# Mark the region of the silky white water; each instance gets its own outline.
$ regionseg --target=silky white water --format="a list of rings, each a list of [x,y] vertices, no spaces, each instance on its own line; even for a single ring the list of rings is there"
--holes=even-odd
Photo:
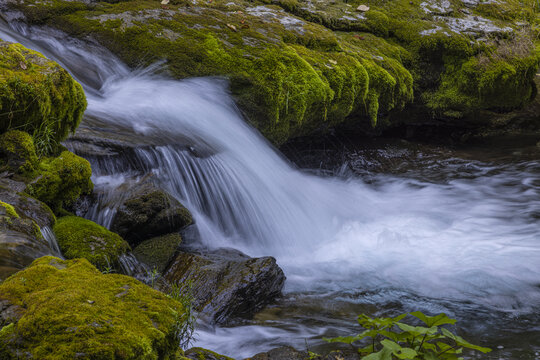
[[[479,161],[458,161],[469,176],[455,176],[455,166],[441,167],[449,176],[440,181],[415,177],[375,174],[376,182],[366,184],[363,178],[352,176],[321,177],[303,172],[292,165],[242,118],[227,90],[227,82],[219,79],[170,80],[152,73],[164,67],[132,72],[104,50],[96,51],[78,42],[55,40],[50,31],[19,27],[22,37],[4,30],[0,36],[23,42],[61,60],[85,86],[88,99],[87,117],[156,141],[158,145],[135,150],[143,173],[151,173],[156,182],[182,201],[193,214],[201,241],[208,247],[235,247],[253,256],[274,255],[288,277],[285,293],[337,298],[352,302],[364,302],[362,292],[375,291],[387,301],[407,301],[410,307],[425,308],[425,299],[429,299],[431,310],[450,310],[442,303],[471,304],[480,308],[520,315],[538,313],[540,301],[540,167],[537,160],[501,166]],[[250,343],[278,334],[275,344],[297,342],[303,337],[317,337],[323,330],[299,326],[286,329],[262,329],[252,332],[243,327],[201,333],[197,344],[213,348],[224,338],[220,351],[235,356],[270,347],[270,342],[250,347]],[[108,168],[95,168],[94,181],[114,192],[125,174],[113,174]],[[114,204],[101,205],[102,223],[114,212]],[[454,308],[456,317],[463,316]]]

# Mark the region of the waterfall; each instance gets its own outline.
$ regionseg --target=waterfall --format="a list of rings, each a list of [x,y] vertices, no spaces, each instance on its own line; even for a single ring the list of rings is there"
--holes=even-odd
[[[46,226],[42,228],[41,229],[41,233],[45,239],[48,243],[51,250],[51,255],[58,257],[63,259],[63,256],[58,244],[56,237],[54,233],[50,227]]]
[[[0,30],[0,37],[15,39],[61,61],[85,87],[89,104],[82,127],[134,138],[130,152],[91,158],[99,202],[86,216],[108,227],[123,194],[122,187],[149,175],[156,184],[177,198],[192,212],[201,241],[209,247],[230,246],[252,255],[274,255],[289,277],[286,287],[288,293],[328,294],[343,301],[360,303],[373,294],[371,301],[393,301],[412,304],[413,309],[435,303],[429,310],[445,310],[448,303],[456,303],[458,309],[487,309],[518,314],[537,313],[540,302],[540,187],[540,166],[536,160],[505,165],[464,159],[453,159],[436,170],[437,180],[374,173],[374,184],[367,184],[357,177],[321,177],[301,171],[289,162],[243,119],[229,94],[226,80],[215,78],[172,80],[155,72],[165,73],[159,66],[144,70],[130,71],[110,53],[94,45],[68,39],[48,29],[37,29],[11,24],[23,37],[8,29]]]

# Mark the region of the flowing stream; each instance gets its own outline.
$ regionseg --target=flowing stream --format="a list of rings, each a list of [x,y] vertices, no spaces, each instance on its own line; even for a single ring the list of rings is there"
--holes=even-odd
[[[219,79],[191,79],[180,81],[167,79],[164,64],[133,72],[100,46],[67,38],[53,29],[29,28],[15,21],[0,26],[0,39],[20,42],[58,61],[84,85],[88,100],[88,108],[81,128],[126,137],[134,144],[129,157],[112,157],[107,161],[91,159],[96,187],[101,200],[86,216],[108,226],[125,185],[147,175],[181,201],[195,215],[197,240],[209,247],[234,247],[252,256],[273,255],[287,275],[284,298],[251,320],[230,327],[199,330],[196,344],[240,359],[282,344],[318,350],[325,345],[322,337],[355,334],[354,318],[357,313],[392,315],[407,311],[445,312],[459,320],[461,332],[472,340],[494,348],[493,359],[540,359],[540,168],[538,147],[531,147],[527,155],[496,160],[483,155],[441,150],[437,148],[412,149],[398,144],[385,144],[373,149],[351,148],[341,149],[342,158],[324,171],[315,163],[307,164],[313,171],[299,170],[244,121],[228,92],[226,81]]]

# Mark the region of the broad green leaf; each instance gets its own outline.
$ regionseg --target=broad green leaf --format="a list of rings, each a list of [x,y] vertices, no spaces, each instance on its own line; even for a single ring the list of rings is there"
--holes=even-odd
[[[403,323],[398,322],[398,323],[394,324],[397,325],[401,330],[406,331],[417,336],[422,335],[431,335],[435,334],[438,330],[436,326],[430,327],[413,326]]]
[[[455,324],[457,320],[449,318],[444,312],[435,316],[428,316],[419,311],[416,311],[409,314],[419,319],[423,322],[429,327],[438,326],[445,324]]]
[[[410,348],[402,348],[401,352],[399,353],[394,353],[394,355],[400,359],[415,359],[418,354],[416,351]]]
[[[366,330],[363,332],[355,336],[338,337],[334,338],[323,338],[323,341],[324,340],[331,343],[336,342],[351,344],[366,337],[374,337],[378,334],[378,330]]]
[[[489,348],[483,347],[472,344],[466,341],[466,340],[444,328],[441,328],[442,333],[449,338],[450,338],[455,341],[457,345],[485,353],[489,352],[492,350]]]
[[[389,349],[393,352],[398,351],[399,351],[403,348],[400,345],[393,341],[386,339],[381,341],[381,344],[385,347]]]
[[[379,352],[373,353],[369,355],[362,358],[364,360],[392,360],[392,351],[391,351],[387,348],[383,347]]]

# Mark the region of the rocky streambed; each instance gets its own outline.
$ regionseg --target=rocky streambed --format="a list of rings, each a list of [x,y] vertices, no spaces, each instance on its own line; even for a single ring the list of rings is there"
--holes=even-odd
[[[459,331],[496,350],[495,357],[514,358],[538,356],[537,335],[539,289],[538,164],[538,117],[532,69],[538,68],[533,9],[501,16],[498,3],[449,2],[370,4],[357,11],[342,3],[330,3],[323,13],[316,3],[236,4],[158,4],[154,2],[1,2],[9,26],[2,24],[1,38],[41,51],[71,72],[24,46],[2,41],[1,95],[0,258],[0,358],[226,359],[225,355],[261,359],[304,359],[319,351],[327,359],[359,358],[358,353],[325,346],[322,338],[354,333],[356,313],[390,316],[409,311],[446,312],[463,323]],[[491,145],[488,150],[452,147],[453,141],[519,134],[520,146]],[[444,137],[445,146],[426,146],[403,140],[370,140],[349,135],[350,130],[367,134],[397,134],[407,139]],[[307,138],[288,142],[282,149],[291,162],[243,120],[242,112],[274,144],[337,126],[337,136]],[[139,52],[150,51],[166,61],[134,71],[109,51],[111,49],[131,65],[156,61],[156,56],[142,60]],[[197,347],[183,352],[194,326],[193,311],[199,312]],[[404,17],[420,20],[411,37],[404,32]],[[220,75],[224,78],[171,79],[196,75]],[[158,41],[143,42],[145,25]],[[244,10],[226,10],[242,4]]]

